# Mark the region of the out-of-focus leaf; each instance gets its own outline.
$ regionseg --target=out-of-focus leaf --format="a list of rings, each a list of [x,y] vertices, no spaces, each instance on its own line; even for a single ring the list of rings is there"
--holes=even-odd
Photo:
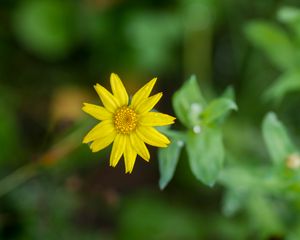
[[[264,119],[262,127],[263,134],[264,140],[267,146],[269,153],[274,164],[279,164],[283,163],[286,158],[291,154],[296,152],[296,148],[295,147],[291,141],[287,133],[285,128],[282,123],[278,120],[275,114],[271,112],[272,113],[268,113]]]
[[[189,133],[186,146],[189,159],[190,166],[193,173],[198,180],[202,181],[205,185],[213,186],[223,166],[224,154],[224,149],[222,139],[222,134],[220,129],[205,128],[204,130],[197,134],[191,131]]]
[[[240,194],[236,191],[232,191],[230,190],[226,192],[226,193],[223,200],[223,205],[222,209],[223,213],[227,216],[232,216],[242,207],[243,203],[242,204],[241,194]]]
[[[195,76],[191,76],[189,80],[174,94],[173,99],[173,105],[176,115],[183,124],[187,127],[192,127],[199,124],[200,119],[200,115],[206,105],[206,103],[202,95],[198,84]]]
[[[273,63],[277,65],[281,69],[288,69],[296,65],[295,50],[291,41],[285,32],[281,29],[275,25],[267,22],[259,21],[254,21],[246,25],[245,31],[248,38],[256,47],[258,47],[265,52]]]
[[[223,98],[227,98],[233,101],[235,101],[235,92],[233,87],[231,86],[230,86],[226,88],[221,97]]]
[[[21,43],[31,51],[41,57],[48,59],[55,59],[64,57],[68,54],[76,41],[75,34],[76,36],[75,30],[74,3],[66,1],[48,0],[41,1],[39,0],[33,0],[31,1],[25,1],[16,9],[14,23],[15,32]]]
[[[298,240],[298,239],[300,235],[300,225],[299,223],[297,224],[292,228],[294,229],[289,229],[289,230],[286,236],[286,240]]]
[[[267,197],[261,193],[255,193],[250,195],[248,201],[248,213],[252,219],[255,219],[254,223],[254,227],[258,230],[259,235],[258,239],[265,239],[274,233],[278,234],[282,234],[284,228],[281,222],[281,218],[279,214],[280,213],[275,211],[279,209],[275,202],[272,202],[272,199]]]
[[[233,100],[231,100],[228,98],[220,98],[218,99],[217,99],[208,104],[208,105],[205,109],[201,115],[203,120],[203,123],[206,124],[210,124],[219,120],[223,118],[227,115],[229,111],[233,110],[237,110],[238,108],[236,104]]]
[[[43,178],[36,182],[34,181],[17,189],[11,193],[12,200],[17,207],[22,220],[24,221],[23,226],[23,239],[38,239],[46,237],[47,240],[62,239],[68,239],[70,234],[78,229],[70,219],[76,208],[78,201],[74,192],[69,191],[64,187],[56,186],[47,178]],[[39,204],[42,199],[43,205]],[[43,214],[43,218],[39,217]],[[66,233],[68,237],[65,237]],[[76,237],[71,239],[77,239]],[[27,194],[29,192],[32,194]]]
[[[164,14],[156,12],[142,12],[138,11],[137,13],[132,13],[128,19],[126,26],[126,36],[129,44],[134,51],[133,56],[137,66],[147,70],[152,69],[162,69],[167,68],[174,59],[172,54],[172,50],[176,43],[178,43],[181,36],[181,22],[179,16],[164,13]]]
[[[298,39],[299,42],[300,40],[300,9],[298,8],[293,7],[289,6],[285,6],[285,7],[280,8],[278,12],[277,11],[277,16],[278,20],[282,22],[287,24],[295,33]]]
[[[280,102],[285,95],[289,92],[300,90],[300,72],[295,71],[297,72],[289,72],[282,75],[277,80],[266,92],[264,96],[267,100],[273,100],[276,102]]]
[[[178,137],[177,138],[171,137],[171,144],[166,148],[160,148],[158,152],[159,166],[160,174],[159,185],[160,189],[164,189],[171,180],[173,177],[180,155],[181,150],[184,145],[184,141]]]
[[[260,167],[258,168],[252,165],[229,166],[223,169],[218,179],[218,183],[220,183],[236,193],[244,200],[247,199],[247,195],[253,192],[259,191],[263,189],[263,191],[277,193],[281,191],[281,189],[286,189],[286,183],[279,177],[277,171],[274,175],[274,171],[271,171],[270,166]]]
[[[289,6],[285,6],[281,8],[280,8],[278,12],[277,11],[277,16],[278,20],[279,20],[285,23],[297,22],[300,21],[300,9],[298,8],[293,7]]]
[[[259,186],[259,184],[262,180],[259,175],[255,172],[253,170],[250,166],[237,166],[233,167],[228,167],[224,168],[222,172],[220,174],[218,181],[220,182],[228,188],[235,190],[243,191],[245,192],[250,190],[248,189],[252,189],[256,186]]]
[[[201,215],[198,214],[185,207],[167,203],[164,199],[155,197],[148,194],[143,195],[145,196],[139,196],[131,197],[123,206],[119,222],[120,222],[120,227],[117,239],[129,240],[134,239],[149,239],[153,240],[170,239],[203,239],[203,228],[201,222]]]

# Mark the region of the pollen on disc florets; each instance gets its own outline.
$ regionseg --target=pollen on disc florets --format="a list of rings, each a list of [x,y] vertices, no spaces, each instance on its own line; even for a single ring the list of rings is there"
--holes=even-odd
[[[136,129],[137,123],[137,115],[135,111],[131,108],[126,106],[123,106],[116,111],[114,115],[114,124],[117,131],[118,132],[123,134],[127,134],[131,132]]]

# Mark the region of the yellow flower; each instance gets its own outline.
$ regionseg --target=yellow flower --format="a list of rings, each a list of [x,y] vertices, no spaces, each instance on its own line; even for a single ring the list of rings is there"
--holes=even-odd
[[[150,111],[162,97],[162,92],[149,97],[150,94],[156,81],[156,78],[153,79],[135,93],[130,103],[128,95],[124,86],[118,75],[112,73],[110,77],[110,81],[113,94],[97,83],[94,87],[105,107],[84,103],[82,110],[101,121],[83,138],[83,143],[91,143],[90,147],[93,152],[99,151],[113,143],[110,159],[110,166],[115,167],[123,154],[125,163],[125,172],[128,173],[132,172],[137,155],[141,156],[144,160],[149,161],[150,155],[145,143],[158,147],[166,147],[171,142],[168,138],[156,130],[153,126],[159,126],[168,125],[174,123],[175,118],[166,114]]]

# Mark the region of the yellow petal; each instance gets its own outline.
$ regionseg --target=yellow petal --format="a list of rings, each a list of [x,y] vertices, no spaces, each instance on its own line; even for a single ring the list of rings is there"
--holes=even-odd
[[[139,138],[146,143],[153,146],[160,147],[167,147],[167,144],[171,143],[170,142],[170,140],[165,136],[152,127],[144,126],[139,126],[141,127],[137,128],[136,132]]]
[[[144,160],[149,161],[150,157],[149,151],[148,150],[146,146],[142,140],[135,134],[137,133],[131,133],[130,136],[130,140],[131,144],[138,155],[142,157]]]
[[[117,134],[115,138],[111,153],[110,158],[110,166],[111,166],[115,167],[119,161],[121,157],[124,152],[126,143],[126,135],[121,134]]]
[[[135,93],[132,99],[131,106],[135,109],[138,104],[149,96],[154,86],[157,79],[158,78],[154,78],[146,84],[140,89]]]
[[[99,120],[106,120],[112,118],[112,114],[103,107],[92,104],[86,103],[84,103],[84,106],[82,108],[83,111],[90,115]]]
[[[112,73],[110,77],[110,82],[113,94],[117,98],[119,102],[122,106],[126,105],[127,107],[128,103],[128,95],[124,86],[118,75],[114,73]]]
[[[146,99],[142,102],[135,108],[136,112],[139,112],[137,113],[142,114],[149,111],[155,106],[162,96],[163,94],[161,93],[157,93],[159,94],[156,94]]]
[[[83,142],[83,143],[87,143],[99,138],[102,138],[110,134],[114,131],[114,127],[112,121],[108,120],[105,120],[96,125],[93,129],[89,131],[87,135],[84,137]]]
[[[92,143],[90,147],[92,150],[92,152],[96,152],[101,150],[108,146],[112,143],[115,138],[116,134],[116,132],[115,131],[110,134],[102,138],[97,139]]]
[[[140,116],[139,120],[139,124],[146,126],[160,126],[169,125],[174,123],[175,118],[169,115],[156,112],[148,112]]]
[[[107,90],[99,84],[96,84],[94,87],[98,94],[105,108],[109,111],[113,113],[119,106],[120,108],[120,104],[116,98]]]
[[[133,169],[135,162],[137,154],[136,152],[133,148],[131,144],[128,135],[127,138],[126,143],[127,143],[124,151],[125,169],[126,174],[127,173],[131,173]]]

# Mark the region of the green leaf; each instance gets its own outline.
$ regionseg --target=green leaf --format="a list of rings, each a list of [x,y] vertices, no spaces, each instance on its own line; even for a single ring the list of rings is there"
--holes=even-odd
[[[151,11],[132,11],[125,25],[128,33],[125,35],[127,42],[130,46],[130,48],[133,53],[133,57],[136,66],[146,70],[155,69],[159,70],[168,68],[173,63],[174,59],[172,52],[174,46],[180,38],[181,28],[181,22],[179,16],[175,14],[160,13]],[[150,32],[149,29],[153,29]]]
[[[299,22],[300,20],[300,9],[298,8],[287,6],[280,8],[278,12],[277,11],[277,16],[278,20],[279,20],[284,23],[288,23]]]
[[[290,92],[300,90],[300,73],[298,72],[288,72],[288,73],[281,75],[277,80],[266,92],[264,96],[266,100],[275,100],[276,102],[280,102],[287,93]]]
[[[181,150],[184,145],[184,141],[182,139],[178,138],[171,137],[171,144],[166,148],[160,148],[158,152],[159,165],[160,177],[159,182],[159,186],[161,190],[164,189],[171,180],[173,178],[180,155]]]
[[[224,168],[219,177],[218,180],[221,184],[232,190],[242,192],[248,192],[250,188],[251,189],[256,189],[256,187],[261,187],[261,183],[262,181],[261,177],[255,170],[252,166],[246,166],[248,165],[243,166],[241,165],[239,166],[232,166]]]
[[[173,105],[176,115],[181,122],[187,127],[192,127],[195,125],[199,124],[199,120],[200,114],[206,105],[206,103],[202,95],[198,84],[195,76],[191,76],[189,80],[174,94],[173,99]]]
[[[261,21],[254,21],[246,25],[245,31],[248,38],[254,45],[264,51],[272,62],[277,65],[281,69],[288,69],[293,67],[297,63],[296,59],[295,50],[291,41],[285,32],[274,24],[269,23]]]
[[[233,87],[231,86],[230,86],[226,88],[221,97],[223,98],[227,98],[233,101],[235,101],[235,92]]]
[[[295,147],[291,141],[287,133],[285,128],[282,123],[278,120],[275,114],[271,112],[272,113],[268,113],[263,122],[263,126],[262,127],[264,140],[267,146],[269,153],[274,164],[279,164],[283,163],[286,158],[291,154],[296,152],[296,148]]]
[[[271,234],[284,232],[284,227],[282,223],[282,218],[279,210],[281,205],[275,202],[269,197],[267,197],[262,194],[258,192],[255,192],[249,195],[247,206],[249,217],[252,219],[256,219],[254,224],[259,234],[258,239],[267,239]]]
[[[232,190],[228,190],[225,194],[223,200],[223,202],[222,211],[224,215],[229,217],[234,215],[235,213],[241,209],[245,197],[240,193],[236,191]]]
[[[21,3],[15,11],[14,24],[14,29],[19,41],[29,50],[41,57],[52,60],[55,60],[66,56],[70,51],[76,41],[76,20],[75,16],[76,12],[76,4],[72,3],[69,1],[60,1],[46,0],[42,1],[36,0],[31,1],[25,1]]]
[[[206,185],[213,186],[221,170],[223,165],[224,155],[224,149],[222,139],[222,134],[220,129],[205,128],[204,130],[197,134],[191,131],[189,133],[186,144],[189,161],[191,169],[196,178],[201,181]]]
[[[284,6],[286,7],[283,7],[278,11],[277,16],[278,20],[284,23],[296,34],[298,42],[299,40],[300,42],[300,9],[298,8],[288,6]]]
[[[223,118],[232,110],[237,110],[238,108],[235,102],[231,100],[228,98],[220,98],[211,102],[205,109],[202,114],[203,123],[206,124],[210,124],[219,120]]]

